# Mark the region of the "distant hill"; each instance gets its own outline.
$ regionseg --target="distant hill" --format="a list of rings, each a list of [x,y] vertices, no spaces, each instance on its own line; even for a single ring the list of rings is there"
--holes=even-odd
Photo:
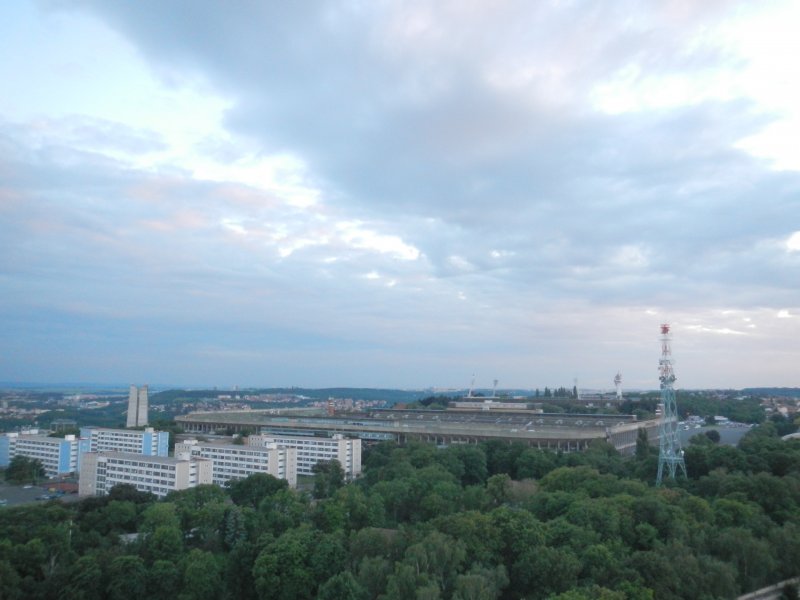
[[[305,397],[316,400],[324,400],[331,397],[370,401],[380,400],[392,405],[402,402],[412,402],[426,396],[426,392],[419,390],[404,390],[361,388],[322,388],[316,389],[293,387],[289,388],[252,388],[235,390],[223,389],[188,390],[176,389],[150,394],[150,404],[169,403],[177,401],[196,400],[207,398],[216,398],[220,395],[228,395],[287,394]]]
[[[765,396],[779,396],[800,398],[800,388],[770,387],[763,387],[759,388],[746,388],[742,390],[742,393],[750,395]]]

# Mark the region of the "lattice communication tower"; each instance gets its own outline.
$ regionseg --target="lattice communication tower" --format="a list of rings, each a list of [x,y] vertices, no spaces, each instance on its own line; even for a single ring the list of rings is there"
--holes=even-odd
[[[660,384],[662,407],[662,413],[659,425],[660,450],[656,486],[660,485],[666,469],[666,473],[670,478],[674,479],[679,469],[686,478],[687,474],[683,454],[678,434],[678,417],[673,384],[676,379],[672,368],[670,324],[661,324],[661,340],[662,354],[659,362]]]

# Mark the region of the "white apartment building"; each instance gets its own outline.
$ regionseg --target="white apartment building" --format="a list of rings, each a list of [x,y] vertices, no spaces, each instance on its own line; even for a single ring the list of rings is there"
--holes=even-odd
[[[223,485],[231,480],[242,479],[257,473],[265,473],[280,479],[285,479],[292,488],[297,486],[297,450],[289,447],[280,447],[276,444],[266,444],[261,446],[203,442],[196,440],[188,440],[175,445],[175,454],[185,453],[211,460],[213,464],[213,483]]]
[[[118,429],[94,427],[83,427],[80,432],[81,438],[88,440],[90,452],[124,452],[140,454],[151,456],[169,456],[169,432],[156,431],[152,428],[147,428],[143,430]]]
[[[292,436],[270,433],[271,434],[252,435],[247,438],[247,444],[251,446],[267,446],[272,444],[297,449],[297,473],[305,475],[313,474],[312,468],[317,462],[335,459],[339,461],[344,471],[346,479],[352,479],[361,474],[361,460],[362,452],[361,439],[350,439],[338,434],[328,438],[305,436]]]
[[[207,459],[191,457],[186,454],[175,457],[162,457],[116,452],[88,452],[82,455],[79,483],[79,496],[102,496],[108,493],[113,486],[119,484],[132,484],[138,491],[150,492],[162,498],[172,491],[187,489],[199,485],[212,483],[212,462]]]
[[[80,455],[84,448],[81,447],[82,440],[77,439],[74,435],[68,435],[63,438],[49,437],[45,435],[39,435],[38,429],[22,432],[13,432],[0,435],[0,467],[6,467],[14,457],[19,455],[40,460],[43,466],[47,477],[54,477],[76,472],[79,467],[79,461]]]

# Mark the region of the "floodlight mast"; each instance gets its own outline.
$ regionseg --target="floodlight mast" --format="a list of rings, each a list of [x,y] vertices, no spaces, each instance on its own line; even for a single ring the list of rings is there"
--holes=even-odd
[[[661,345],[662,353],[659,362],[659,366],[662,412],[659,429],[660,450],[656,486],[661,485],[665,466],[667,476],[674,479],[678,470],[682,471],[683,475],[687,476],[683,453],[678,433],[678,417],[673,384],[676,379],[672,363],[670,324],[661,324]]]

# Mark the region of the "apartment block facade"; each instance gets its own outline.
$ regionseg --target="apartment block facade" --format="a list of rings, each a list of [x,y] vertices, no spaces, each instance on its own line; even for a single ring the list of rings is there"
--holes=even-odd
[[[81,438],[89,440],[89,452],[124,452],[140,454],[148,456],[169,456],[169,432],[156,431],[152,428],[147,428],[143,430],[117,429],[94,427],[83,427],[80,432]]]
[[[13,432],[0,435],[0,467],[6,467],[14,457],[19,455],[40,460],[43,466],[47,477],[53,477],[78,472],[81,453],[88,447],[84,440],[77,439],[75,435],[68,435],[63,438],[57,438],[39,434],[37,429],[24,432]]]
[[[185,453],[211,460],[213,464],[213,483],[224,486],[228,481],[242,479],[257,473],[265,473],[280,479],[285,479],[292,488],[297,486],[297,451],[290,447],[280,447],[276,444],[267,444],[259,446],[203,442],[196,440],[187,440],[175,445],[175,455]]]
[[[117,484],[131,484],[139,491],[150,492],[162,498],[172,491],[187,489],[199,485],[212,483],[212,462],[207,459],[191,457],[185,454],[177,457],[164,457],[116,452],[88,452],[83,455],[80,469],[79,496],[104,496]]]
[[[361,439],[350,439],[338,434],[330,437],[294,436],[270,433],[270,434],[251,435],[247,439],[247,445],[252,446],[267,446],[274,445],[297,449],[297,473],[305,475],[313,474],[312,468],[320,461],[338,460],[342,467],[347,479],[352,479],[358,476],[362,472],[361,462],[362,450]]]

